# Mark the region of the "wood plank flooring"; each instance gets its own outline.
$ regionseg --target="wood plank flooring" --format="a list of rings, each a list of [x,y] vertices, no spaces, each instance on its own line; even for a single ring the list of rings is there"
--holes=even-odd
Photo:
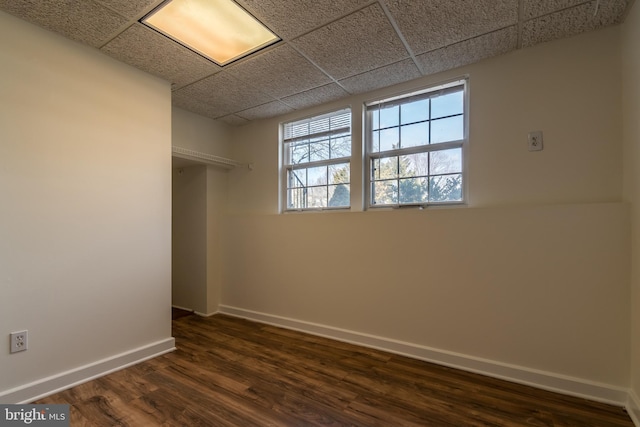
[[[178,350],[45,398],[35,403],[66,403],[71,405],[71,426],[386,426],[500,426],[633,427],[630,417],[621,408],[561,395],[366,348],[222,315],[205,318],[189,315],[174,319],[173,328]]]

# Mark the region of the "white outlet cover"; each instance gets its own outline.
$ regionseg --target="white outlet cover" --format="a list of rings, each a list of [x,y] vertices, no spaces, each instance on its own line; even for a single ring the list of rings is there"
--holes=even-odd
[[[542,131],[533,131],[528,134],[528,150],[531,151],[539,151],[543,150],[543,135]]]
[[[28,346],[28,330],[13,332],[10,335],[10,353],[14,353],[23,351],[27,350]]]

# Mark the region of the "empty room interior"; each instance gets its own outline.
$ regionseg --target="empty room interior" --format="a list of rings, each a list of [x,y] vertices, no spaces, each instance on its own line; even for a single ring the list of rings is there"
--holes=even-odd
[[[72,0],[64,1],[0,0],[0,336],[0,404],[30,403],[124,369],[179,357],[182,347],[214,352],[196,332],[188,343],[176,331],[199,322],[241,323],[247,327],[335,340],[338,353],[346,343],[389,354],[625,409],[630,425],[640,426],[640,5],[632,0],[479,0],[475,1],[329,0],[238,0],[230,3],[267,29],[270,39],[244,53],[219,60],[163,31],[154,19],[174,3],[158,0]],[[12,334],[24,332],[26,343],[15,352]],[[172,321],[172,308],[192,313]]]

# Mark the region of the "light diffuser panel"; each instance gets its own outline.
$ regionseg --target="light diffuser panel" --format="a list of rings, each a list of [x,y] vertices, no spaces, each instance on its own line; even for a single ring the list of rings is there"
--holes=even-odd
[[[180,43],[205,56],[222,66],[280,40],[278,37],[242,8],[231,0],[172,0],[167,2],[143,19],[142,22]]]

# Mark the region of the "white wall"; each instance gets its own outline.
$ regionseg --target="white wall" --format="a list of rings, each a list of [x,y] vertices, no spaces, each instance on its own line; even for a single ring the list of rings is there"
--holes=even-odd
[[[95,50],[65,39],[0,12],[0,219],[0,336],[0,402],[25,400],[50,387],[62,387],[86,374],[95,374],[152,354],[149,349],[165,351],[173,347],[170,319],[171,129],[170,91],[169,84],[108,58]],[[9,332],[29,329],[29,351],[9,355]]]
[[[233,170],[230,176],[228,246],[222,301],[227,310],[274,319],[293,319],[301,324],[314,324],[408,343],[473,359],[482,358],[503,366],[516,366],[619,391],[627,387],[629,375],[629,214],[622,200],[622,136],[620,70],[620,27],[616,27],[515,52],[456,70],[275,119],[252,123],[234,131],[233,156],[242,161],[255,161],[255,171]],[[452,209],[361,211],[361,195],[352,195],[352,212],[326,213],[278,214],[278,122],[350,105],[356,118],[361,116],[362,102],[467,74],[470,78],[469,207]],[[533,153],[527,152],[527,132],[535,130],[544,131],[545,150]],[[353,188],[359,188],[362,168],[358,143],[352,168]],[[362,141],[360,122],[354,120],[353,141]]]
[[[629,201],[631,205],[632,250],[631,255],[631,296],[632,312],[631,335],[631,385],[633,392],[635,417],[640,423],[640,146],[640,83],[637,78],[640,74],[640,7],[636,4],[632,9],[623,27],[623,60],[622,64],[624,135],[625,184],[624,189],[625,200]]]

